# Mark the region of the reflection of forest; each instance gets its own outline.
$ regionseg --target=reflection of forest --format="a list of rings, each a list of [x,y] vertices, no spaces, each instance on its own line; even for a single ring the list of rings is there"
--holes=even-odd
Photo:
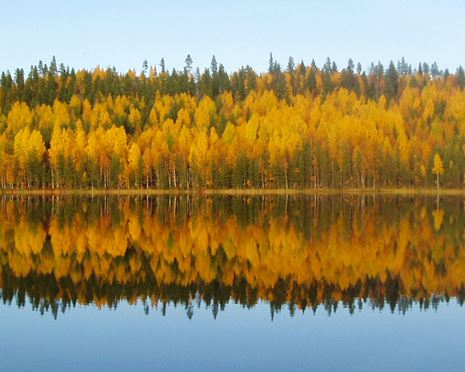
[[[424,308],[456,296],[461,304],[465,298],[464,200],[444,197],[437,205],[436,199],[413,197],[322,196],[276,197],[173,197],[138,198],[5,198],[0,200],[0,280],[2,301],[22,306],[29,302],[42,311],[51,310],[56,313],[78,303],[114,307],[122,299],[132,303],[139,299],[149,306],[156,304],[165,309],[168,302],[185,305],[190,315],[195,303],[209,304],[215,314],[231,300],[251,307],[261,299],[270,303],[273,312],[284,306],[292,311],[323,304],[329,312],[341,303],[352,310],[364,304],[379,308],[387,306],[405,311],[417,300]]]

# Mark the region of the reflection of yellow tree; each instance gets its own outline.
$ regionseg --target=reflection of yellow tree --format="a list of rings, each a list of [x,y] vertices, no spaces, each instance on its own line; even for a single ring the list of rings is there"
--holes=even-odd
[[[465,283],[465,252],[457,216],[452,215],[445,221],[442,208],[426,214],[418,212],[427,208],[423,205],[413,206],[393,223],[390,218],[380,220],[375,207],[367,207],[355,212],[356,218],[339,210],[324,227],[318,224],[316,215],[311,237],[283,214],[272,214],[269,206],[261,212],[257,222],[242,224],[234,214],[218,220],[208,203],[181,224],[168,210],[168,217],[163,219],[149,212],[150,204],[132,210],[127,201],[120,203],[118,209],[121,216],[116,223],[107,212],[91,222],[78,212],[65,225],[53,214],[49,224],[34,224],[10,211],[10,203],[1,204],[3,218],[0,222],[0,257],[3,266],[8,265],[16,277],[24,277],[31,273],[40,275],[51,274],[57,279],[66,278],[83,290],[89,278],[94,277],[98,283],[126,284],[139,282],[146,278],[148,268],[159,284],[187,286],[200,281],[207,283],[218,281],[224,285],[232,285],[237,278],[244,278],[263,300],[274,300],[273,287],[283,278],[299,286],[308,286],[318,282],[318,297],[321,302],[324,298],[324,285],[333,287],[332,298],[341,301],[344,291],[365,282],[366,278],[377,278],[382,284],[390,278],[400,278],[400,295],[426,297],[434,293],[456,294]],[[49,235],[51,249],[44,249]],[[448,223],[449,229],[441,228]]]
[[[444,215],[444,211],[441,209],[436,209],[436,210],[432,212],[434,219],[434,229],[437,231],[439,231],[443,223]]]

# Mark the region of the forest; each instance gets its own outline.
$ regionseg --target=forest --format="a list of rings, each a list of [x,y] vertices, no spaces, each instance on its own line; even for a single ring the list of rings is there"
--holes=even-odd
[[[324,65],[296,63],[291,56],[285,68],[270,55],[268,72],[258,73],[247,65],[229,74],[213,55],[209,69],[194,68],[192,59],[188,54],[183,70],[168,69],[163,58],[158,66],[149,66],[145,60],[140,71],[117,72],[115,68],[73,69],[57,63],[55,57],[48,65],[40,62],[27,73],[22,69],[2,72],[0,80],[0,189],[219,189],[242,188],[270,189],[373,188],[462,188],[465,180],[465,73],[462,66],[453,71],[439,69],[437,64],[422,63],[413,67],[403,59],[387,66],[373,63],[366,69],[350,60],[342,70],[328,58]]]

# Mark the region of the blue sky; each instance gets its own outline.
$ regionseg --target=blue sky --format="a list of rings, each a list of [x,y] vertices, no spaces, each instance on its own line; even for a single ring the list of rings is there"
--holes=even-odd
[[[59,62],[76,67],[114,66],[123,72],[132,67],[139,70],[145,58],[151,64],[158,64],[163,56],[168,67],[182,68],[186,54],[190,53],[196,66],[207,67],[213,53],[229,70],[247,64],[261,71],[266,70],[270,51],[284,66],[290,54],[298,61],[303,60],[309,63],[313,57],[320,66],[329,55],[340,66],[345,66],[349,57],[361,62],[364,69],[372,61],[388,62],[405,56],[409,62],[416,64],[420,61],[438,62],[441,68],[455,68],[460,64],[465,65],[465,2],[452,0],[434,1],[425,0],[383,1],[356,0],[348,1],[279,1],[275,0],[197,1],[157,1],[139,0],[125,1],[113,0],[23,1],[1,0],[0,5],[0,70],[22,67],[27,68],[41,60],[48,63],[54,54]]]

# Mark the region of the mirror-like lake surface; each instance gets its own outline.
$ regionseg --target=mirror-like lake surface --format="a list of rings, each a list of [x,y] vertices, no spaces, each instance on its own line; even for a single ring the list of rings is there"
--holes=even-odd
[[[346,196],[278,196],[218,197],[170,196],[144,198],[24,197],[0,197],[0,370],[371,370],[461,370],[465,359],[465,236],[465,199],[456,197]]]

